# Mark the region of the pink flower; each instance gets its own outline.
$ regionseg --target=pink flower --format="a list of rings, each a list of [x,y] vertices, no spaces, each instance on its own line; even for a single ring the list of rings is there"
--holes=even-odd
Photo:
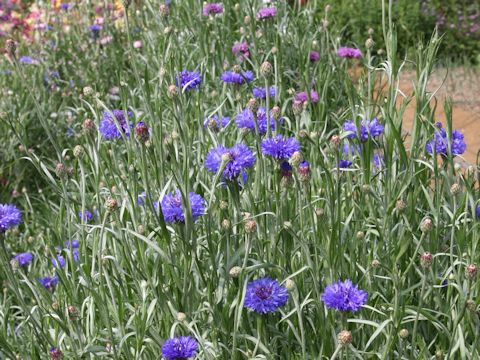
[[[308,93],[304,91],[305,92],[299,92],[296,94],[295,95],[295,101],[300,102],[298,103],[303,103],[309,100],[310,100],[315,103],[319,101],[319,96],[317,92],[313,90],[310,93],[310,99],[309,98]]]
[[[344,47],[340,47],[337,51],[337,55],[340,57],[345,58],[354,58],[359,59],[363,57],[363,55],[361,51],[359,49],[355,48]]]
[[[138,49],[142,47],[142,42],[139,40],[133,42],[133,47],[136,49]]]
[[[261,20],[269,18],[274,17],[277,15],[277,9],[274,7],[266,7],[259,10],[256,15],[257,19]]]
[[[107,36],[100,39],[100,43],[101,45],[105,45],[109,43],[113,40],[113,37],[111,36]]]

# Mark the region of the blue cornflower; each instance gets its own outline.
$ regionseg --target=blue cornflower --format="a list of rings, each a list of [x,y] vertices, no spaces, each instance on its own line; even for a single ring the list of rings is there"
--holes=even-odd
[[[253,131],[255,130],[255,126],[254,113],[248,108],[246,108],[236,116],[236,124],[239,129],[248,129]],[[260,134],[265,134],[267,131],[267,122],[266,109],[263,107],[259,107],[257,111],[257,120],[258,130]],[[273,131],[275,128],[275,121],[273,117],[272,111],[270,109],[270,127]],[[283,122],[283,117],[278,120],[279,124]]]
[[[23,266],[27,265],[31,262],[32,262],[34,257],[32,253],[28,252],[24,252],[26,253],[20,253],[13,257],[13,260],[17,261],[19,265],[23,267]]]
[[[196,340],[189,336],[181,336],[179,337],[171,338],[165,341],[162,347],[162,355],[165,359],[170,360],[186,360],[195,356],[197,352],[198,348],[198,344]]]
[[[209,129],[218,131],[222,128],[224,128],[228,125],[230,121],[230,117],[222,117],[221,119],[216,115],[214,115],[209,118],[206,118],[204,122],[204,127]]]
[[[353,285],[352,280],[348,279],[343,282],[340,280],[337,282],[327,286],[322,296],[322,300],[328,308],[335,309],[341,311],[346,311],[357,312],[367,301],[368,295],[365,291],[358,289],[358,285]]]
[[[426,144],[426,150],[429,154],[433,154],[435,149],[437,154],[447,155],[448,151],[448,141],[446,129],[442,128],[442,123],[437,123],[436,125],[438,129],[435,133],[433,139]],[[466,144],[464,140],[464,135],[460,132],[456,130],[452,130],[452,135],[450,141],[450,146],[451,152],[453,156],[460,155],[464,153],[466,149]]]
[[[349,168],[352,164],[352,162],[348,160],[342,159],[341,159],[338,164],[338,167],[342,169],[347,168]]]
[[[78,215],[79,215],[80,220],[84,222],[88,222],[92,220],[93,219],[93,215],[89,210],[85,210],[82,212],[81,210]]]
[[[300,143],[294,138],[288,138],[281,135],[277,135],[276,137],[264,139],[261,144],[261,149],[263,154],[267,155],[279,160],[289,159],[293,154],[295,152],[300,150]]]
[[[100,122],[99,131],[105,140],[109,140],[118,139],[122,137],[122,133],[128,137],[133,126],[132,122],[128,121],[128,117],[134,114],[131,112],[126,113],[122,110],[114,109],[116,110],[104,112],[102,119]]]
[[[52,276],[54,277],[49,277],[39,278],[38,280],[42,286],[46,289],[51,291],[54,290],[57,285],[59,281],[58,277],[56,276]]]
[[[56,268],[61,267],[59,268],[64,268],[65,266],[65,258],[61,255],[57,255],[56,258],[52,258],[52,265]]]
[[[73,249],[78,249],[80,246],[80,242],[78,240],[74,239],[72,240],[66,240],[64,244],[66,248]]]
[[[177,86],[181,86],[182,89],[187,90],[198,88],[202,82],[202,78],[200,73],[201,72],[184,70],[185,71],[180,72],[177,77],[176,80],[176,84]]]
[[[254,97],[259,98],[265,99],[266,97],[266,92],[265,88],[258,87],[254,87],[252,91]],[[269,96],[270,98],[274,98],[276,95],[276,90],[275,86],[271,86],[269,89]]]
[[[19,58],[19,62],[25,64],[27,64],[36,65],[40,63],[39,60],[33,58],[29,56],[23,56]]]
[[[144,206],[146,203],[147,195],[145,191],[144,191],[140,193],[137,198],[137,205],[142,206]]]
[[[185,223],[185,216],[182,204],[183,204],[182,195],[178,189],[175,194],[173,193],[166,194],[161,201],[161,205],[162,213],[166,223]],[[205,200],[199,195],[195,193],[191,192],[188,195],[191,208],[192,212],[193,219],[195,220],[199,217],[205,214]],[[158,210],[158,202],[155,202],[154,207]]]
[[[251,167],[255,164],[256,160],[255,156],[251,150],[245,144],[237,144],[231,148],[227,148],[221,145],[214,149],[210,150],[206,157],[205,166],[210,172],[217,173],[222,164],[222,158],[226,158],[227,160],[226,164],[222,173],[222,178],[228,180],[232,180],[236,178],[241,174],[244,174],[246,169]]]
[[[15,226],[19,225],[22,219],[22,214],[20,210],[14,205],[10,204],[0,204],[0,233],[5,231]]]
[[[377,137],[384,133],[384,126],[380,124],[377,118],[372,119],[374,120],[362,120],[360,127],[360,137],[362,141],[366,141],[369,137]],[[347,137],[351,139],[356,138],[358,134],[357,129],[355,122],[349,120],[344,123],[343,129],[349,133]]]
[[[100,32],[102,29],[102,25],[97,24],[93,24],[95,25],[90,26],[90,29],[92,33],[92,37],[95,39],[97,39],[99,36]]]
[[[260,314],[264,314],[276,311],[278,308],[283,306],[287,303],[289,296],[286,288],[279,284],[277,280],[272,279],[268,277],[264,277],[250,282],[247,286],[244,303],[244,307],[248,308]]]
[[[72,4],[68,3],[62,3],[60,6],[61,9],[66,11],[70,9],[72,6]]]
[[[239,73],[232,71],[226,71],[221,75],[220,79],[224,82],[227,83],[244,84],[246,82],[248,83],[254,80],[254,75],[252,71],[244,71],[240,73]]]

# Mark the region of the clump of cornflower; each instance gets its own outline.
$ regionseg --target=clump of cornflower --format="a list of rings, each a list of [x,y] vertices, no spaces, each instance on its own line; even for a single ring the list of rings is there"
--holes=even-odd
[[[266,99],[267,92],[265,88],[259,87],[254,87],[252,91],[253,96],[256,98]],[[276,88],[275,86],[271,86],[268,90],[268,93],[270,98],[274,98],[276,95]]]
[[[284,160],[290,158],[295,151],[300,151],[300,143],[294,138],[288,138],[281,135],[277,135],[276,137],[264,139],[261,144],[261,149],[263,154],[270,156],[278,160]]]
[[[254,113],[249,108],[245,108],[243,111],[236,116],[236,124],[239,129],[247,129],[255,132],[255,124]],[[263,107],[259,107],[256,113],[256,119],[259,133],[264,135],[267,131],[267,127],[268,125],[266,109]],[[275,125],[274,114],[270,110],[270,127],[273,131],[275,129]],[[281,118],[277,120],[280,123],[284,120]]]
[[[26,253],[20,253],[13,257],[12,260],[18,263],[18,265],[22,267],[27,265],[32,262],[34,257],[32,253],[28,252],[24,252]]]
[[[54,277],[49,277],[39,278],[38,280],[42,286],[46,289],[50,291],[53,291],[57,285],[59,281],[58,277],[56,276],[52,276]]]
[[[435,150],[435,153],[443,155],[447,155],[450,146],[450,151],[453,156],[460,155],[464,153],[466,149],[466,144],[464,140],[464,136],[461,132],[457,130],[453,130],[451,136],[450,140],[448,139],[447,132],[442,126],[440,122],[435,124],[438,130],[434,133],[434,138],[426,144],[426,150],[429,154],[433,154]]]
[[[233,45],[232,49],[232,53],[236,56],[238,60],[242,61],[249,57],[250,57],[249,46],[247,42],[237,42]]]
[[[368,295],[365,291],[358,289],[358,285],[353,285],[352,280],[348,279],[343,282],[340,280],[337,282],[327,286],[322,296],[322,300],[328,308],[343,311],[357,312],[367,301]]]
[[[197,341],[193,338],[188,336],[181,336],[179,337],[171,338],[165,341],[162,347],[162,355],[164,359],[171,360],[185,360],[191,358],[195,356],[198,350],[198,345]]]
[[[202,78],[200,73],[201,72],[184,70],[185,71],[180,72],[177,77],[176,80],[176,85],[179,86],[185,90],[188,90],[197,88],[201,85],[202,81]]]
[[[12,204],[0,204],[0,233],[4,232],[13,227],[19,225],[22,219],[22,214],[20,210],[16,206]]]
[[[230,117],[222,117],[221,119],[216,115],[214,115],[210,117],[205,119],[204,123],[204,127],[209,129],[211,130],[218,131],[224,128],[228,125],[230,121]]]
[[[352,58],[359,59],[363,57],[363,56],[362,52],[359,49],[355,48],[345,47],[341,47],[337,50],[337,54],[339,57],[346,58]]]
[[[283,286],[279,284],[277,280],[272,279],[268,277],[264,277],[250,282],[247,286],[244,303],[244,307],[252,310],[260,314],[263,314],[275,312],[279,308],[283,306],[287,303],[289,297],[287,289]]]
[[[310,100],[311,102],[315,103],[319,101],[319,96],[317,92],[313,90],[310,93],[310,98],[308,92],[299,92],[295,94],[295,101],[302,103],[302,104]]]
[[[255,164],[256,158],[252,151],[245,144],[236,144],[235,146],[228,148],[220,145],[214,149],[210,150],[205,159],[205,167],[211,172],[216,174],[223,165],[222,178],[225,180],[234,180],[240,175],[245,173],[247,169],[251,167]]]
[[[259,10],[256,15],[257,19],[262,20],[274,17],[277,15],[277,11],[276,7],[266,7]]]
[[[112,111],[107,111],[103,113],[103,116],[100,122],[99,131],[105,140],[112,140],[121,138],[122,134],[128,137],[130,133],[131,128],[133,127],[133,123],[128,120],[128,117],[134,114],[131,112],[126,112],[122,110],[115,109]]]
[[[222,3],[205,3],[203,7],[203,15],[206,16],[210,16],[208,15],[214,14],[214,15],[223,13],[224,9],[224,7]]]
[[[89,210],[85,210],[82,212],[81,210],[78,215],[79,215],[80,220],[84,222],[90,222],[93,218],[93,214]]]
[[[316,62],[320,59],[320,55],[319,52],[311,50],[309,54],[309,58],[310,62]]]
[[[185,223],[185,216],[182,204],[183,204],[182,195],[178,189],[175,194],[173,193],[166,194],[161,201],[161,208],[162,212],[165,222],[170,223]],[[202,196],[191,191],[188,195],[191,208],[192,212],[192,216],[194,220],[205,214],[205,201]],[[160,203],[156,202],[154,204],[155,209],[158,209]]]
[[[364,141],[368,140],[369,136],[374,138],[380,136],[384,131],[384,126],[380,124],[380,123],[376,117],[372,120],[362,120],[360,126],[360,140]],[[356,125],[354,121],[348,119],[343,125],[343,129],[348,132],[347,138],[352,139],[357,138],[358,134]]]
[[[228,83],[240,84],[239,85],[246,83],[249,83],[254,80],[254,76],[253,72],[248,70],[249,71],[243,71],[240,73],[238,73],[234,71],[226,71],[222,74],[220,78],[223,82]]]

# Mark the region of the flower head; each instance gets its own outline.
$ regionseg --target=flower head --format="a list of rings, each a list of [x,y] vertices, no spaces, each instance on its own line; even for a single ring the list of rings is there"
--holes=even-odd
[[[19,62],[25,64],[37,65],[41,62],[40,61],[29,56],[23,56],[19,58]]]
[[[277,15],[277,9],[274,7],[266,7],[259,10],[256,15],[257,19],[261,20],[269,18],[274,17]]]
[[[242,61],[250,56],[249,47],[249,46],[247,42],[237,42],[233,45],[232,50],[232,52],[238,59]]]
[[[240,84],[249,83],[254,80],[254,75],[252,71],[244,71],[240,73],[239,73],[232,71],[225,71],[221,76],[220,78],[223,82],[228,83]]]
[[[173,193],[166,194],[161,201],[161,205],[162,213],[164,218],[167,223],[185,223],[185,216],[183,208],[183,204],[182,195],[178,189],[175,194]],[[191,192],[188,195],[194,221],[205,213],[205,200],[199,195],[195,193]],[[155,202],[154,207],[158,210],[158,202]]]
[[[363,57],[363,56],[362,52],[359,49],[355,48],[345,47],[341,47],[337,50],[337,54],[339,57],[346,58],[354,58],[359,59]]]
[[[215,173],[219,170],[222,164],[222,159],[226,154],[228,159],[222,173],[222,177],[227,180],[232,180],[236,178],[241,174],[245,173],[246,169],[250,168],[255,164],[256,160],[255,156],[251,150],[244,144],[237,144],[231,148],[227,148],[221,145],[214,149],[210,150],[206,157],[205,166],[210,172]]]
[[[28,252],[24,252],[26,253],[20,253],[13,257],[13,260],[17,261],[20,266],[25,266],[32,262],[34,257],[32,253]]]
[[[367,302],[368,295],[365,291],[358,289],[358,286],[353,284],[351,280],[348,279],[343,282],[340,280],[337,282],[327,286],[322,296],[322,300],[328,308],[335,309],[341,311],[347,311],[356,312]]]
[[[203,15],[206,16],[210,15],[211,14],[219,14],[223,13],[224,9],[224,7],[222,3],[206,3],[203,7]]]
[[[246,108],[236,116],[236,120],[237,127],[241,129],[244,128],[255,131],[255,124],[254,113],[250,109]],[[263,107],[259,107],[256,113],[256,117],[258,128],[259,134],[264,134],[267,132],[268,120],[267,122],[266,109]],[[273,131],[275,128],[274,114],[270,110],[270,127]],[[280,124],[283,120],[281,117],[278,121]]]
[[[309,54],[309,58],[310,62],[317,62],[320,58],[320,54],[316,51],[311,50]]]
[[[198,343],[194,338],[187,336],[181,336],[179,337],[171,338],[165,341],[162,347],[162,356],[168,360],[185,360],[195,356],[197,352],[198,348]]]
[[[276,159],[281,160],[287,159],[291,157],[293,153],[300,150],[300,143],[294,138],[288,138],[281,135],[277,135],[276,137],[270,138],[265,139],[262,141],[261,148],[263,154],[271,156]]]
[[[59,281],[58,277],[54,276],[53,277],[49,277],[39,278],[38,280],[42,286],[46,289],[51,291],[54,290]]]
[[[313,90],[310,93],[310,99],[309,98],[308,92],[299,92],[296,94],[295,95],[295,100],[301,103],[303,103],[309,100],[310,100],[315,103],[319,101],[319,96],[317,92]]]
[[[84,222],[88,222],[92,220],[93,219],[93,215],[89,210],[85,210],[82,212],[81,210],[78,215],[79,215],[80,220]]]
[[[266,97],[267,92],[265,88],[258,87],[254,87],[252,91],[254,97],[256,98],[260,98],[265,99]],[[268,90],[268,93],[270,98],[274,98],[276,95],[276,90],[275,86],[271,86]]]
[[[130,112],[126,113],[122,110],[115,109],[111,112],[107,111],[103,113],[103,116],[100,122],[99,131],[105,140],[110,140],[117,139],[121,138],[123,134],[128,137],[131,129],[133,125],[129,120],[128,122],[128,117],[134,115]]]
[[[384,133],[384,126],[380,124],[377,118],[372,119],[374,120],[362,120],[360,127],[360,137],[362,141],[366,141],[369,137],[377,137]],[[343,124],[343,129],[349,133],[348,136],[349,139],[357,138],[357,133],[358,135],[357,128],[355,122],[348,120]]]
[[[5,231],[15,226],[19,225],[22,219],[22,214],[20,210],[14,205],[10,204],[0,204],[0,233]]]
[[[244,302],[244,306],[260,314],[264,314],[277,311],[276,310],[280,307],[284,306],[287,302],[289,297],[287,289],[278,283],[278,281],[267,277],[265,277],[250,282],[247,286],[245,298]]]
[[[201,72],[184,70],[185,71],[180,72],[177,77],[176,80],[176,85],[181,87],[186,90],[194,89],[199,87],[202,82],[202,78],[200,73]]]
[[[456,130],[453,130],[450,140],[448,139],[447,132],[442,126],[441,123],[438,123],[437,130],[434,135],[434,138],[426,144],[426,150],[429,154],[433,154],[435,149],[436,154],[447,155],[448,151],[449,151],[448,147],[449,143],[452,156],[460,155],[464,153],[466,149],[466,144],[464,140],[464,135],[460,132]]]
[[[338,167],[342,169],[349,168],[352,164],[352,162],[348,160],[342,159],[341,159],[338,164]]]

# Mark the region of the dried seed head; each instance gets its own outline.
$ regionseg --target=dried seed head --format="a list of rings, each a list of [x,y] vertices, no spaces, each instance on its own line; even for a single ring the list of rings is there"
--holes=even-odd
[[[341,346],[345,346],[351,343],[353,338],[351,332],[347,330],[342,330],[337,336],[338,341]]]
[[[242,268],[239,266],[235,266],[231,268],[229,272],[230,277],[234,278],[238,278],[240,275],[242,271]]]
[[[433,255],[429,252],[424,252],[420,257],[420,263],[423,268],[429,268],[431,265],[433,261]]]

